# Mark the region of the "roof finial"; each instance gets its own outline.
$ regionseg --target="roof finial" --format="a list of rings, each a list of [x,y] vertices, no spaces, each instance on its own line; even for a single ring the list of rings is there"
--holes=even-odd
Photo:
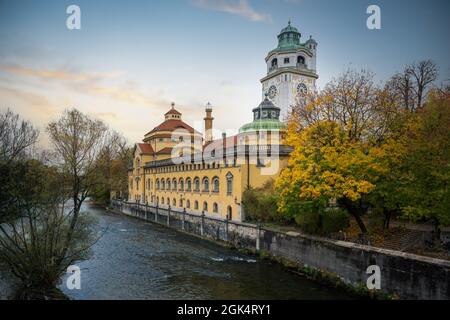
[[[268,93],[266,91],[265,95],[265,99],[268,99]]]
[[[289,27],[291,24],[291,19],[292,21],[291,17],[289,17],[288,24]]]
[[[171,107],[173,110],[175,106],[175,102],[171,102]]]

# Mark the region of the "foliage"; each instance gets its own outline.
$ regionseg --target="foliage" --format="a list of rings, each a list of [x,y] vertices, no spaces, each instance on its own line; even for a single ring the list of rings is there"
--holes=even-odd
[[[274,180],[269,180],[260,188],[250,188],[244,191],[243,196],[243,204],[244,210],[246,214],[246,219],[254,221],[267,222],[278,221],[282,221],[283,217],[278,214],[277,211],[278,194],[274,190]]]
[[[6,205],[5,209],[16,213],[0,224],[0,261],[8,266],[14,276],[20,280],[21,286],[17,294],[17,298],[43,298],[56,293],[55,289],[61,276],[66,271],[67,267],[75,262],[86,258],[89,253],[89,248],[93,241],[92,219],[85,214],[80,215],[78,222],[75,227],[71,230],[71,219],[73,212],[70,207],[65,205],[65,195],[61,187],[61,177],[55,169],[47,166],[33,159],[23,162],[3,164],[2,170],[8,170],[12,183],[8,185],[10,194],[14,197],[14,201]]]
[[[436,228],[441,225],[450,223],[450,105],[450,98],[448,93],[439,94],[433,91],[424,107],[419,110],[411,124],[408,137],[407,154],[401,169],[403,183],[400,189],[403,200],[402,212],[403,216],[413,221],[430,220],[435,223]]]
[[[352,204],[360,200],[376,187],[373,183],[375,174],[383,170],[368,151],[364,144],[352,141],[344,128],[336,122],[326,121],[320,121],[296,133],[296,125],[289,125],[287,143],[295,148],[291,154],[288,167],[283,171],[277,180],[277,188],[280,193],[279,212],[285,215],[294,217],[303,214],[305,202],[314,212],[318,213],[326,207],[331,201],[336,200],[346,208],[355,218],[359,222],[362,232],[366,231],[360,217],[361,212],[353,208]]]

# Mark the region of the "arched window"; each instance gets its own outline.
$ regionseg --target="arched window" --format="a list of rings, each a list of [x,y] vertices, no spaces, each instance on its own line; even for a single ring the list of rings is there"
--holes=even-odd
[[[180,177],[179,184],[179,191],[184,191],[184,180],[181,178]]]
[[[156,190],[159,190],[160,188],[160,183],[159,179],[156,179]]]
[[[271,64],[272,67],[276,67],[277,66],[277,62],[278,62],[277,58],[273,58],[275,59],[272,59]]]
[[[192,187],[191,178],[187,178],[186,181],[186,191],[190,191],[188,192],[192,191]]]
[[[233,174],[232,176],[231,172],[228,172],[226,176],[227,182],[227,195],[231,195],[233,191]]]
[[[209,179],[208,177],[204,177],[202,183],[203,181],[202,185],[203,183],[203,190],[201,191],[205,192],[209,192]]]
[[[180,199],[179,202],[179,207],[182,208],[183,206],[183,199]]]
[[[165,180],[162,179],[161,182],[161,190],[165,190]]]
[[[176,178],[173,178],[172,183],[172,185],[173,191],[177,191],[177,182]]]
[[[203,204],[203,211],[207,212],[208,210],[208,203],[205,201]]]
[[[194,209],[197,210],[198,210],[199,204],[198,206],[198,201],[195,201],[194,204]]]
[[[194,180],[194,190],[195,192],[199,192],[200,190],[200,180],[197,176]]]
[[[167,205],[170,206],[170,198],[167,197],[166,202]]]
[[[214,177],[212,181],[213,189],[212,191],[218,193],[219,191],[219,179],[218,177]]]
[[[227,218],[228,220],[232,220],[232,210],[231,206],[228,206],[227,209]]]
[[[214,202],[213,205],[213,211],[214,213],[218,213],[218,204]]]
[[[167,190],[170,191],[171,189],[171,182],[169,178],[167,178],[166,182],[167,186]]]
[[[176,207],[176,203],[177,203],[175,198],[173,198],[172,202],[172,206],[175,207]]]
[[[148,179],[147,182],[147,188],[150,189],[151,189],[151,179]]]
[[[156,197],[156,203],[158,206],[159,202],[159,197]]]
[[[190,200],[187,200],[186,203],[186,208],[190,209]]]
[[[164,204],[164,198],[162,196],[161,200],[161,204],[165,205]]]
[[[298,56],[297,59],[297,63],[303,65],[305,64],[305,58],[302,56]]]

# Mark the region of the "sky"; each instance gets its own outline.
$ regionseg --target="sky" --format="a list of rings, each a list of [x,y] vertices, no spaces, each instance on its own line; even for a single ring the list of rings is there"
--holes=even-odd
[[[426,59],[433,59],[440,68],[439,82],[450,78],[450,20],[447,16],[450,12],[450,0],[384,0],[183,0],[50,0],[46,1],[22,0],[0,0],[0,111],[9,108],[34,124],[41,132],[41,145],[45,146],[48,142],[45,132],[46,123],[59,118],[65,109],[73,107],[104,121],[113,129],[122,133],[131,143],[140,142],[145,134],[164,120],[163,116],[173,101],[187,123],[202,131],[205,104],[209,101],[213,106],[215,136],[220,138],[220,132],[234,133],[243,124],[252,121],[251,110],[259,104],[262,98],[260,79],[266,74],[265,55],[277,46],[277,35],[290,19],[302,34],[302,42],[311,36],[318,42],[317,71],[319,75],[318,85],[319,89],[347,68],[368,69],[375,73],[377,82],[382,82],[411,62]],[[74,4],[81,8],[81,30],[70,30],[66,27],[67,7]],[[377,4],[381,10],[381,30],[369,30],[366,25],[368,5]]]

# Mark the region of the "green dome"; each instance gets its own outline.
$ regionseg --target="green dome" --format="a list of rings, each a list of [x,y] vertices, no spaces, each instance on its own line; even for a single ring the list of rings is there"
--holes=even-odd
[[[300,42],[301,34],[296,27],[291,26],[291,22],[289,20],[288,26],[282,29],[278,37],[278,47],[275,49],[269,52],[269,55],[275,52],[295,51],[302,48],[302,49],[309,50],[305,45]]]
[[[244,125],[239,129],[239,133],[243,133],[257,131],[272,131],[276,132],[279,131],[285,131],[287,127],[284,123],[278,120],[272,119],[261,119]]]

